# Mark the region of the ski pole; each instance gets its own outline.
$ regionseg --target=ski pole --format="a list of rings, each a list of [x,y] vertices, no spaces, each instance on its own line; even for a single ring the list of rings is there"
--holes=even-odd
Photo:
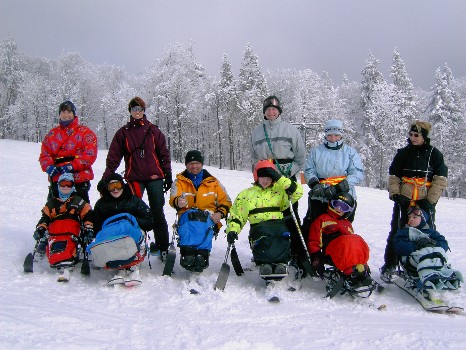
[[[293,209],[291,199],[289,202],[292,216],[299,236],[305,252],[308,264],[303,265],[307,271],[310,276],[317,275],[312,267],[311,258],[309,253],[300,227]]]
[[[37,239],[32,254],[31,252],[26,255],[28,256],[26,256],[23,264],[24,272],[28,273],[32,273],[33,271],[33,267],[34,257],[38,247],[40,240],[41,239]]]
[[[231,247],[232,243],[229,243],[226,252],[224,261],[222,265],[215,284],[214,289],[224,290],[225,287],[228,279],[230,268],[230,267],[227,262],[230,252]]]

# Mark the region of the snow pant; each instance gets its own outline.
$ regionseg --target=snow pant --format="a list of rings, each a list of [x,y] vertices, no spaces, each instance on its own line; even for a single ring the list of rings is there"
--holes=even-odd
[[[163,189],[163,179],[153,180],[144,182],[132,183],[132,189],[137,184],[139,188],[141,196],[143,195],[145,190],[147,189],[147,193],[149,204],[153,217],[153,230],[156,244],[158,249],[162,251],[168,250],[169,242],[169,236],[168,227],[163,208],[165,203],[165,199]]]

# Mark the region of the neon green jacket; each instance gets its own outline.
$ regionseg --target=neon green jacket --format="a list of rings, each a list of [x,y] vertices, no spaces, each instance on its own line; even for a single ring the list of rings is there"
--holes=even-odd
[[[294,185],[290,187],[293,181],[283,176],[271,186],[265,189],[256,184],[251,187],[240,192],[236,198],[231,208],[227,223],[226,233],[231,231],[239,233],[249,219],[250,224],[256,224],[265,221],[277,219],[283,219],[283,215],[282,211],[290,207],[290,199],[293,204],[303,196],[303,188],[300,183],[295,183],[296,187],[292,193],[288,194],[285,190],[294,188]]]

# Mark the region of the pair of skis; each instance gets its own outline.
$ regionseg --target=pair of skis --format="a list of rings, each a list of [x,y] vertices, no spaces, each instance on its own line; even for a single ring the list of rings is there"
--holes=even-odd
[[[400,276],[393,279],[393,283],[413,297],[426,311],[431,312],[445,314],[445,313],[454,314],[464,314],[464,308],[459,306],[451,306],[446,302],[440,298],[436,298],[432,299],[427,297],[414,286],[407,280]]]

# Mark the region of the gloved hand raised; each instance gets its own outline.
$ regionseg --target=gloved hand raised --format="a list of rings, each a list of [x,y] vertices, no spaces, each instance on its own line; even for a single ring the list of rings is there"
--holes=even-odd
[[[435,247],[436,245],[436,241],[428,237],[420,237],[415,243],[417,251],[418,250],[427,247]]]
[[[59,173],[59,169],[55,166],[53,165],[51,165],[46,168],[46,173],[51,177],[53,177]]]
[[[38,226],[34,232],[33,234],[33,238],[36,240],[38,240],[44,237],[46,232],[46,229],[42,226]]]
[[[233,244],[238,238],[238,233],[234,232],[235,231],[230,231],[229,233],[228,231],[227,237],[227,241],[229,244]]]
[[[167,173],[164,178],[163,181],[163,189],[164,193],[168,192],[171,188],[172,184],[173,184],[172,175],[171,173]]]
[[[282,175],[280,174],[274,169],[270,167],[266,167],[268,168],[262,168],[258,169],[257,174],[258,177],[267,177],[271,178],[273,182],[274,182],[278,181],[281,177]]]

